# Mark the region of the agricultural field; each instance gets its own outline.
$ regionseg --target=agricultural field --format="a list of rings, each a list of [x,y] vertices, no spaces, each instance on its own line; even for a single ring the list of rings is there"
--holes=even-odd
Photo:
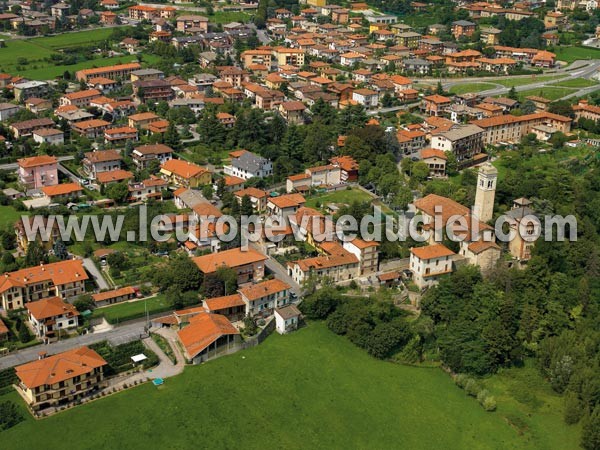
[[[26,413],[26,420],[1,434],[3,445],[12,450],[38,448],[59,448],[64,445],[64,433],[54,433],[58,428],[69,435],[71,449],[103,449],[117,446],[130,449],[161,448],[231,448],[244,441],[244,448],[395,448],[399,446],[416,450],[443,447],[449,449],[556,449],[577,448],[578,428],[565,426],[560,419],[562,408],[558,401],[541,405],[529,416],[500,402],[496,412],[485,412],[477,402],[455,386],[449,376],[439,369],[403,366],[374,359],[342,337],[334,335],[321,323],[313,323],[288,336],[273,335],[259,346],[199,366],[187,367],[183,374],[166,380],[164,385],[158,388],[149,383],[37,421]],[[490,388],[499,393],[511,382],[501,376],[490,379]],[[536,396],[539,389],[536,385],[544,382],[532,371],[526,389],[531,385]],[[22,408],[23,401],[13,391],[0,398],[13,400]],[[508,392],[507,403],[512,400],[512,393]]]

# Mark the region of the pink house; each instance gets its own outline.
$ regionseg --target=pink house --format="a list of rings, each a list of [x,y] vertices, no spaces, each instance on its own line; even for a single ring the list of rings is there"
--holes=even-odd
[[[58,161],[54,156],[43,155],[33,157],[18,159],[18,175],[20,183],[27,187],[27,189],[40,189],[45,186],[52,186],[58,184],[58,176],[57,169]]]

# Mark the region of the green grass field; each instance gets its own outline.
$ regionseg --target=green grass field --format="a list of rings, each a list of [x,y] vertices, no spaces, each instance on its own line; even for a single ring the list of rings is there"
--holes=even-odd
[[[6,206],[0,206],[0,230],[7,228],[12,228],[15,222],[19,220],[22,215],[27,215],[27,212],[23,211],[18,211],[13,207],[8,205]]]
[[[600,49],[593,48],[587,47],[561,47],[557,48],[553,51],[556,55],[556,59],[560,61],[564,61],[568,63],[578,60],[599,59],[600,57]]]
[[[568,75],[532,75],[527,77],[513,78],[508,78],[495,80],[492,82],[502,85],[506,87],[519,86],[536,83],[544,81],[561,79],[566,77]]]
[[[158,295],[155,297],[150,298],[145,301],[143,300],[132,301],[95,309],[92,317],[103,317],[110,323],[118,323],[127,320],[143,317],[145,312],[146,307],[149,315],[159,312],[170,310],[170,305],[164,295]]]
[[[306,199],[306,206],[314,208],[318,201],[323,206],[329,203],[335,203],[350,204],[354,201],[365,202],[371,201],[373,197],[361,190],[357,189],[343,189],[335,192],[322,194],[323,195],[316,195]]]
[[[477,82],[472,83],[468,83],[452,86],[449,90],[449,92],[455,94],[474,93],[483,91],[493,89],[498,86],[491,83]]]
[[[1,434],[3,446],[12,450],[38,448],[63,448],[66,434],[73,449],[101,449],[117,447],[131,449],[162,448],[302,448],[404,448],[413,450],[438,448],[453,449],[553,449],[576,448],[577,430],[559,424],[553,429],[519,431],[509,424],[501,411],[486,413],[476,401],[455,386],[448,375],[438,369],[409,367],[375,360],[343,338],[332,334],[323,324],[318,323],[287,336],[273,335],[259,346],[198,366],[186,368],[183,374],[169,379],[159,388],[149,384],[63,412],[36,422],[29,415],[26,421]],[[20,402],[11,392],[9,398]],[[554,436],[570,436],[564,440]]]
[[[552,84],[554,86],[580,88],[590,87],[599,84],[595,81],[581,78],[572,78]]]
[[[208,16],[211,23],[224,24],[232,22],[240,22],[247,23],[251,19],[252,15],[239,11],[215,11],[213,15]],[[197,14],[196,12],[191,14]]]
[[[528,96],[540,96],[546,98],[550,100],[557,100],[567,95],[577,92],[577,89],[573,88],[563,87],[550,87],[549,86],[545,87],[518,92],[518,96],[521,101]]]
[[[68,33],[56,36],[19,40],[7,40],[5,48],[0,48],[0,70],[5,72],[23,76],[32,79],[50,79],[63,74],[65,70],[74,71],[87,68],[98,67],[128,62],[136,61],[135,56],[129,55],[107,58],[97,58],[80,62],[70,65],[55,65],[50,61],[44,60],[61,49],[77,46],[82,46],[100,43],[109,38],[113,30],[109,28],[72,33]],[[154,55],[144,55],[144,61],[148,63],[157,63],[161,59]],[[26,58],[28,64],[19,64],[19,58]]]

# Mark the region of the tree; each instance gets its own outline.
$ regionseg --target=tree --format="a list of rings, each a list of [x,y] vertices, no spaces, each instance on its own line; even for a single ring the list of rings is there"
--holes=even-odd
[[[596,407],[587,419],[584,424],[582,431],[581,446],[586,450],[596,450],[600,449],[600,406],[596,406]]]
[[[110,184],[106,189],[106,196],[111,199],[117,203],[121,203],[121,202],[125,201],[129,193],[128,185],[126,181],[122,181],[124,182],[114,183]]]
[[[77,311],[82,312],[84,311],[93,309],[95,305],[91,295],[87,294],[86,294],[78,296],[74,301],[73,304],[77,310]]]
[[[439,95],[444,95],[445,93],[444,88],[443,90],[443,86],[441,82],[442,81],[438,81],[436,88],[436,94]]]
[[[521,106],[520,108],[522,113],[526,115],[535,113],[536,109],[536,107],[534,103],[530,100],[526,100]]]
[[[169,126],[164,134],[164,143],[174,149],[179,149],[181,144],[181,140],[177,128],[173,122],[169,122]]]
[[[249,196],[248,195],[244,195],[241,200],[240,210],[240,214],[243,216],[251,216],[254,212],[254,210],[252,202]]]
[[[22,343],[26,343],[30,341],[31,339],[31,335],[25,321],[21,320],[20,323],[18,330],[18,337],[20,342]]]
[[[555,114],[562,115],[562,116],[574,118],[574,114],[572,106],[570,102],[566,100],[560,100],[551,103],[548,107],[548,112]]]
[[[507,97],[513,100],[518,100],[518,95],[514,86],[511,86],[510,90],[509,91]]]
[[[40,263],[48,263],[48,257],[46,252],[37,239],[30,242],[27,248],[25,259],[25,265],[28,267],[40,265]]]
[[[53,248],[54,253],[55,257],[60,258],[58,259],[64,260],[68,258],[68,252],[66,246],[62,240],[62,239],[58,238],[55,242]]]
[[[206,199],[211,200],[214,194],[214,190],[212,185],[204,185],[202,188],[202,194]]]

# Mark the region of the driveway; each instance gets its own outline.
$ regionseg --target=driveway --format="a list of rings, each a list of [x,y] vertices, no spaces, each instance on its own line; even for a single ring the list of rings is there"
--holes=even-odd
[[[108,283],[104,278],[102,274],[95,264],[91,258],[83,258],[83,264],[85,268],[92,276],[94,280],[98,286],[100,290],[106,289],[110,289],[110,285]]]

